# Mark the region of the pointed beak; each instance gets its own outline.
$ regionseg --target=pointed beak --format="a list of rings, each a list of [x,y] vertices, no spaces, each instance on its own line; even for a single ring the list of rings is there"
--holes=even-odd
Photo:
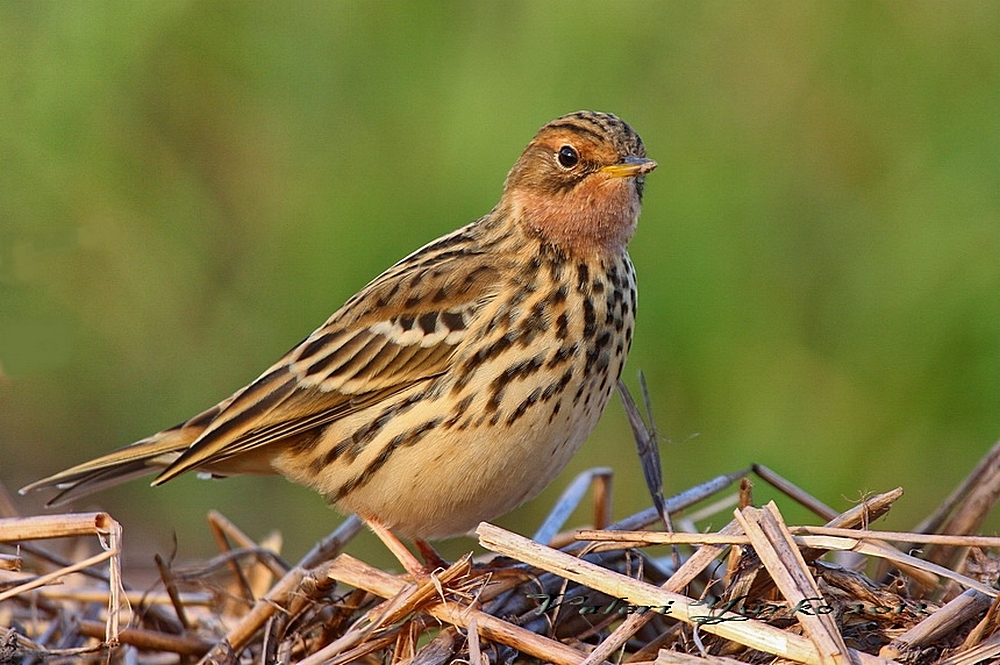
[[[651,171],[657,167],[657,163],[650,159],[630,156],[625,158],[623,162],[603,167],[600,170],[612,177],[633,177],[647,173]]]

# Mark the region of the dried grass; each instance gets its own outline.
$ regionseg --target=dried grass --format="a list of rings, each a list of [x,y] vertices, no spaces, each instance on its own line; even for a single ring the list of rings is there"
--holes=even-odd
[[[603,468],[583,475],[569,487],[533,540],[483,522],[476,533],[489,555],[462,559],[417,581],[370,566],[339,551],[361,526],[351,518],[293,567],[282,564],[274,543],[255,543],[218,513],[209,517],[221,554],[191,569],[174,569],[158,559],[163,584],[142,594],[125,586],[120,576],[121,528],[105,512],[0,519],[0,663],[80,662],[167,663],[513,663],[542,661],[556,663],[901,663],[953,665],[1000,659],[997,539],[974,535],[1000,493],[1000,447],[998,443],[947,501],[914,532],[883,532],[869,528],[902,494],[900,488],[874,496],[839,514],[764,467],[721,476],[667,500],[655,493],[653,507],[607,528],[564,533],[564,521],[593,487],[595,523],[601,527],[610,511],[609,472]],[[754,508],[749,478],[752,472],[819,516],[823,526],[787,526],[775,502]],[[631,421],[654,491],[659,483],[655,437],[628,398]],[[709,533],[692,533],[692,505],[709,501],[708,510],[733,516],[727,526]],[[91,546],[72,561],[61,560],[39,544],[42,539],[71,536]],[[647,530],[654,522],[671,529]]]

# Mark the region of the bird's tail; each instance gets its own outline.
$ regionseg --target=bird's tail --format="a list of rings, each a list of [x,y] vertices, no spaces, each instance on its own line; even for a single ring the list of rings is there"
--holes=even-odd
[[[138,477],[163,470],[178,458],[204,431],[218,413],[218,406],[185,422],[102,456],[29,484],[20,490],[21,494],[44,489],[55,489],[59,492],[47,502],[47,506],[61,505],[75,499]]]

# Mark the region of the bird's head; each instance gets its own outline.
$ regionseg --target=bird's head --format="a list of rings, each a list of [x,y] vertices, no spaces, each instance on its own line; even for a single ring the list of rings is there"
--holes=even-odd
[[[645,175],[658,165],[647,157],[641,138],[630,126],[614,115],[587,111],[582,111],[555,119],[542,127],[523,152],[507,176],[504,188],[504,200],[511,214],[531,233],[539,236],[570,254],[585,253],[589,255],[623,251],[634,232],[641,205]]]

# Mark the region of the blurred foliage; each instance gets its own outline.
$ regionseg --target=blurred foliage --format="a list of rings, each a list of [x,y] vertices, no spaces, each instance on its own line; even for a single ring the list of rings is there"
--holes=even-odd
[[[411,249],[490,210],[505,174],[535,129],[555,116],[586,107],[618,113],[637,129],[661,167],[648,178],[645,211],[631,251],[640,276],[640,321],[626,380],[645,370],[661,432],[668,493],[758,460],[843,510],[864,493],[903,485],[908,493],[888,522],[903,529],[931,510],[1000,434],[1000,5],[993,3],[765,2],[246,3],[167,1],[151,3],[3,2],[0,18],[0,479],[12,488],[179,421],[240,387],[320,323],[361,285]],[[319,497],[278,479],[236,479],[212,484],[185,477],[153,492],[141,481],[87,498],[78,508],[106,508],[126,524],[126,536],[167,552],[175,531],[183,555],[209,547],[203,514],[217,507],[257,536],[279,527],[296,557],[336,522]],[[648,504],[621,407],[615,403],[570,469],[545,495],[502,522],[528,533],[572,473],[595,464],[615,467],[619,516]],[[21,502],[25,513],[41,510],[38,497]]]

